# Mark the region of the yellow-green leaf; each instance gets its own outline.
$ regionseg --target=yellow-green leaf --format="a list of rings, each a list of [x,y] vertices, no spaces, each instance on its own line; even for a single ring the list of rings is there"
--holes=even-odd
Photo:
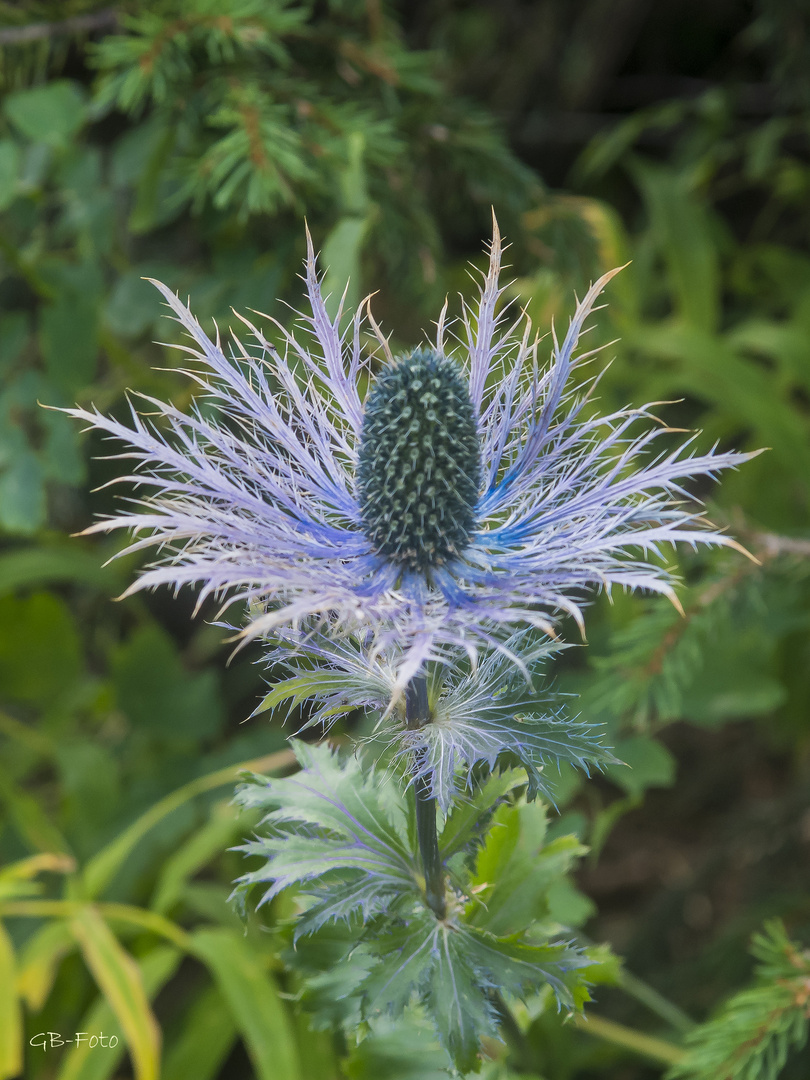
[[[225,785],[236,783],[241,772],[271,772],[295,766],[295,758],[291,750],[282,750],[262,757],[227,767],[189,782],[157,802],[90,860],[85,869],[83,877],[84,894],[88,898],[95,898],[105,889],[141,838],[177,808],[199,795]]]
[[[71,857],[61,853],[48,852],[29,857],[12,863],[0,870],[0,885],[18,881],[29,880],[40,872],[45,871],[65,873],[69,872],[75,868],[75,862]]]
[[[16,966],[13,946],[4,926],[0,922],[0,1080],[8,1080],[19,1075],[22,1069],[22,1017],[16,989]]]
[[[89,1036],[103,1034],[107,1045],[90,1045],[89,1039],[70,1048],[61,1064],[57,1080],[105,1080],[116,1072],[125,1051],[121,1026],[107,1001],[100,997],[82,1018],[78,1029]],[[182,957],[182,953],[172,946],[158,946],[139,961],[138,965],[147,995],[151,998],[157,994],[174,973]],[[108,1045],[112,1036],[118,1041],[115,1047]]]
[[[67,921],[57,920],[46,924],[33,934],[21,952],[18,963],[17,980],[18,992],[30,1010],[35,1013],[41,1009],[51,989],[59,963],[64,956],[77,946]]]
[[[257,951],[237,929],[205,929],[192,934],[194,952],[209,969],[222,994],[243,1037],[257,1076],[257,1080],[303,1080],[292,1023],[286,1007],[281,999],[273,977],[266,967],[266,954]]]
[[[220,803],[213,808],[208,822],[181,845],[177,851],[164,863],[151,905],[154,910],[165,914],[179,898],[188,879],[229,846],[254,823],[255,818],[251,818],[249,822],[228,803]]]
[[[159,1080],[160,1031],[151,1010],[139,968],[134,959],[121,945],[95,907],[88,905],[81,908],[70,922],[87,964],[99,988],[118,1019],[129,1047],[137,1080]]]

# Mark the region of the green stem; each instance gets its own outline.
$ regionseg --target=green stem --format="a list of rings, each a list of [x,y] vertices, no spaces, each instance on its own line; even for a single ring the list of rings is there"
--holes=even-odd
[[[641,1056],[666,1066],[678,1064],[685,1055],[684,1050],[670,1042],[638,1032],[623,1025],[589,1013],[587,1016],[575,1015],[573,1022],[581,1030],[595,1037],[627,1049]]]
[[[436,823],[436,802],[430,793],[430,783],[428,777],[416,775],[413,784],[415,803],[417,836],[425,879],[425,894],[426,902],[439,919],[444,919],[446,912],[444,878],[444,870],[440,856]],[[415,676],[406,689],[406,720],[408,728],[418,730],[430,719],[427,691],[427,682],[425,676]]]
[[[669,1024],[678,1031],[685,1033],[695,1027],[695,1021],[676,1005],[671,1002],[652,987],[637,977],[624,970],[619,975],[619,987]]]
[[[635,999],[681,1034],[685,1034],[696,1026],[696,1022],[685,1012],[640,978],[622,968],[619,974],[618,987]],[[581,945],[592,946],[596,943],[585,934],[579,933],[576,938]]]

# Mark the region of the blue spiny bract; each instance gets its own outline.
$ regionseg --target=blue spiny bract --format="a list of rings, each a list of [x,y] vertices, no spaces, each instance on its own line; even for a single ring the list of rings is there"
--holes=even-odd
[[[379,376],[366,402],[358,460],[358,487],[363,531],[378,552],[408,568],[425,572],[447,561],[466,547],[475,523],[475,511],[481,479],[480,445],[467,383],[456,363],[431,350],[419,349],[396,362]]]
[[[121,480],[138,486],[138,499],[90,527],[90,531],[132,530],[132,552],[152,543],[159,552],[128,591],[164,585],[196,587],[199,603],[209,596],[252,602],[243,638],[269,640],[309,618],[324,619],[337,638],[350,629],[369,631],[380,649],[395,650],[399,693],[427,659],[462,644],[470,655],[528,624],[550,633],[562,612],[582,623],[586,592],[613,587],[672,594],[673,580],[660,554],[671,543],[735,546],[731,537],[710,527],[684,498],[686,480],[735,467],[752,455],[733,452],[694,454],[687,439],[679,448],[655,453],[669,429],[654,422],[648,406],[600,414],[589,395],[596,370],[582,371],[593,352],[577,353],[579,335],[614,270],[595,282],[578,306],[563,341],[552,339],[548,366],[543,366],[534,332],[510,316],[498,277],[503,246],[496,226],[480,296],[464,302],[456,321],[441,317],[433,349],[388,364],[375,379],[376,353],[364,348],[364,308],[348,324],[326,310],[311,241],[306,262],[307,313],[296,333],[276,323],[278,345],[249,323],[251,347],[235,339],[230,357],[169,288],[157,285],[189,337],[187,364],[200,396],[188,412],[150,397],[123,422],[83,407],[66,412],[127,446]],[[442,393],[432,409],[421,403],[420,369],[434,365]],[[400,388],[405,391],[402,409],[383,415]],[[387,340],[372,321],[378,350],[387,348]],[[445,358],[445,339],[456,352]]]

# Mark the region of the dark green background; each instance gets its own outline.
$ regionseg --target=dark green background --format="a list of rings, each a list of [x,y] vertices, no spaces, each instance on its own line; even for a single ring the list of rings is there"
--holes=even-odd
[[[25,2],[0,4],[0,852],[3,861],[60,849],[84,863],[155,801],[192,778],[284,746],[281,723],[249,719],[263,688],[259,651],[230,656],[210,606],[192,622],[193,595],[146,595],[113,604],[137,568],[131,558],[101,569],[120,541],[67,538],[113,506],[110,490],[92,492],[120,467],[97,459],[105,445],[39,404],[90,403],[123,416],[127,387],[189,403],[191,387],[176,371],[180,356],[152,343],[179,338],[144,276],[156,276],[186,296],[205,326],[229,327],[231,306],[292,320],[282,301],[299,304],[306,216],[335,296],[348,281],[350,303],[375,291],[374,312],[398,348],[416,345],[448,294],[471,293],[468,263],[481,267],[493,206],[509,243],[510,294],[546,332],[553,317],[561,326],[592,277],[630,260],[609,289],[594,341],[618,339],[600,395],[606,409],[654,400],[672,427],[700,428],[697,447],[771,448],[718,486],[699,489],[713,517],[760,558],[759,567],[733,552],[671,556],[684,581],[682,619],[662,600],[599,597],[590,611],[588,647],[567,653],[560,684],[580,695],[583,715],[607,722],[619,754],[633,766],[591,783],[561,785],[562,828],[575,829],[593,849],[579,883],[595,902],[588,934],[612,942],[634,970],[699,1019],[747,976],[746,939],[767,915],[782,915],[799,938],[810,929],[810,687],[808,490],[810,486],[810,13],[802,0],[565,0],[391,3],[351,0],[307,4],[234,0],[116,4]],[[638,1080],[661,1072],[544,1017],[531,1031],[538,1069],[547,1080],[598,1077]],[[210,820],[211,802],[196,801],[168,818],[139,845],[109,887],[108,898],[148,906],[169,854]],[[238,863],[217,837],[168,910],[186,928],[217,922]],[[71,955],[31,1030],[72,1029],[95,996],[90,977]],[[186,964],[156,1006],[170,1050],[193,1025],[201,974]],[[214,1058],[220,1080],[249,1075],[245,1050],[234,1032]],[[650,1018],[615,991],[601,992],[599,1012],[652,1031]],[[55,1076],[56,1062],[37,1056],[27,1063],[31,1078]],[[354,1055],[348,1076],[380,1075],[372,1058]],[[17,919],[12,932],[22,945],[33,924]],[[408,1076],[404,1051],[389,1075]]]

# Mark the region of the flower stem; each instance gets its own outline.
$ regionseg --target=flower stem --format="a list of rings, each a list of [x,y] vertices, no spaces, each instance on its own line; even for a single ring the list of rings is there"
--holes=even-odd
[[[577,1014],[573,1019],[574,1026],[595,1037],[630,1050],[662,1065],[677,1065],[685,1056],[685,1051],[680,1047],[668,1041],[644,1034],[610,1020],[591,1014],[585,1016]]]
[[[425,878],[425,898],[428,905],[438,918],[443,919],[446,913],[443,866],[440,858],[436,822],[436,800],[431,796],[429,778],[416,774],[413,785],[415,802],[417,837]],[[429,721],[429,712],[426,677],[416,675],[406,688],[406,720],[408,728],[416,730]]]
[[[668,1023],[679,1032],[686,1033],[696,1026],[694,1021],[676,1005],[670,1001],[649,985],[623,969],[619,976],[619,987]]]

